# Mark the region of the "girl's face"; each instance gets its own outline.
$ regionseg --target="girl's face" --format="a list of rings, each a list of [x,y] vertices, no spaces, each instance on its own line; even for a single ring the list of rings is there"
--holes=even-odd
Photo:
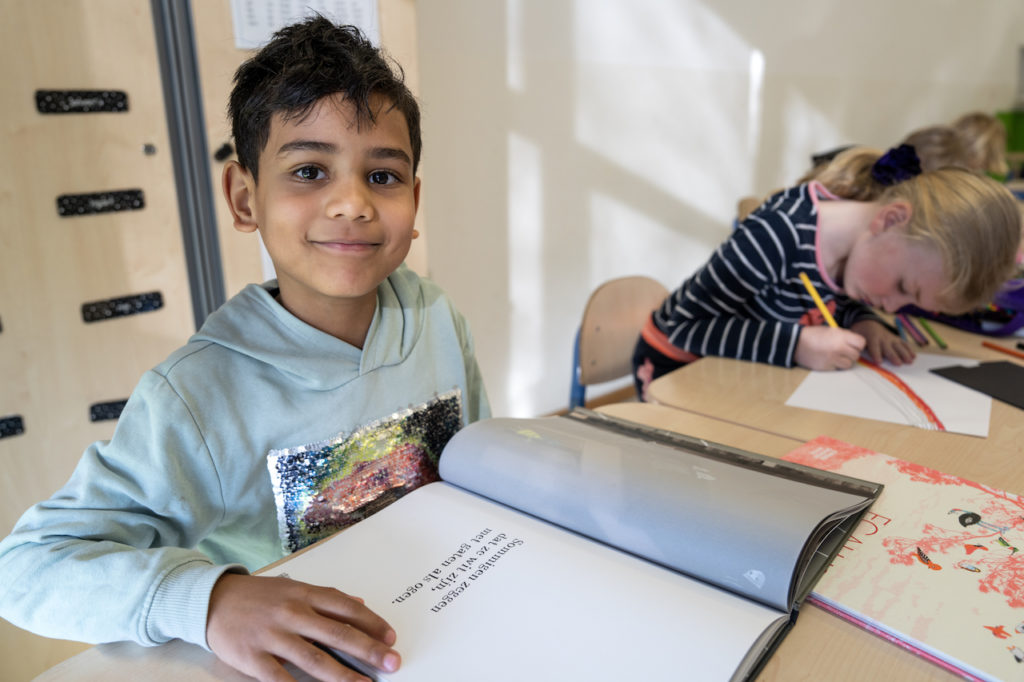
[[[934,246],[907,238],[905,224],[881,229],[873,229],[858,238],[846,261],[841,280],[845,295],[891,313],[910,303],[922,309],[937,312],[941,311],[943,307],[939,294],[950,284],[940,252]]]

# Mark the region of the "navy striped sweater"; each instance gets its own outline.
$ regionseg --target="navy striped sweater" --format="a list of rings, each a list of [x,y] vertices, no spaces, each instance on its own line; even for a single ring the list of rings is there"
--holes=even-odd
[[[840,326],[847,327],[860,319],[876,317],[869,308],[832,290],[824,281],[816,259],[817,208],[810,195],[810,186],[805,184],[776,193],[748,216],[716,250],[707,263],[673,292],[652,316],[654,324],[674,346],[699,356],[719,356],[791,367],[802,324],[813,323],[821,319],[814,302],[799,277],[805,271]]]

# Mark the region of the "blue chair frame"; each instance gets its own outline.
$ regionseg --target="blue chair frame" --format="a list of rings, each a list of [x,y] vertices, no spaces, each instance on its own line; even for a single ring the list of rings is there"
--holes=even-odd
[[[580,382],[580,362],[579,351],[580,329],[578,326],[577,328],[573,345],[572,374],[569,399],[569,409],[571,410],[577,407],[583,407],[585,403],[585,387]]]

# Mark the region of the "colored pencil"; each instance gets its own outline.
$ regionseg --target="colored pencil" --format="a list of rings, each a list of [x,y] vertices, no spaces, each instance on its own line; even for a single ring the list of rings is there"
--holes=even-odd
[[[930,343],[928,339],[918,326],[914,325],[910,315],[904,314],[899,315],[903,318],[903,324],[906,325],[906,329],[917,343],[920,346],[926,346]]]
[[[982,345],[988,348],[1002,352],[1018,358],[1024,359],[1024,352],[1022,352],[1008,348],[986,341],[982,341]]]
[[[903,324],[899,317],[895,317],[894,322],[900,337],[904,342],[908,343],[910,342],[907,333]]]
[[[918,317],[917,321],[928,334],[937,344],[943,350],[948,348],[946,343],[933,329],[929,323],[923,318]]]
[[[819,310],[830,327],[837,328],[838,325],[805,272],[800,272],[799,276],[808,292],[811,296]]]
[[[902,321],[908,332],[919,346],[924,346],[929,344],[928,340],[920,330],[912,322],[907,315],[900,313],[897,315]]]

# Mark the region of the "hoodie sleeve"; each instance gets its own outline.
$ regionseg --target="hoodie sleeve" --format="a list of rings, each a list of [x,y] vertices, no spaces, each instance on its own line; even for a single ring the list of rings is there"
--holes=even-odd
[[[218,475],[199,430],[182,400],[159,374],[148,371],[126,405],[111,441],[94,443],[85,452],[68,483],[49,499],[30,508],[0,545],[0,615],[15,625],[46,636],[94,643],[129,640],[148,646],[179,638],[207,648],[205,630],[209,596],[215,582],[226,571],[245,571],[241,566],[216,566],[204,554],[192,548],[224,517],[224,507]]]

